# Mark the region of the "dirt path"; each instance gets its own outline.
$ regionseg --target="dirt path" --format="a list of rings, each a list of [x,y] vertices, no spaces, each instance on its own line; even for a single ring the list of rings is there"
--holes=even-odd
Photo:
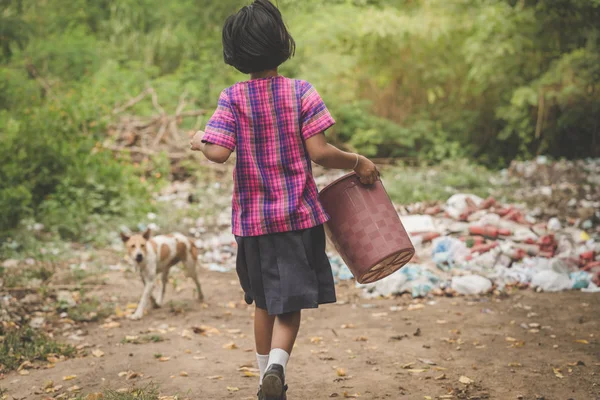
[[[600,296],[575,292],[551,294],[522,291],[505,298],[433,298],[418,302],[408,298],[364,300],[350,283],[338,285],[338,304],[304,312],[300,336],[289,366],[290,399],[358,398],[363,399],[578,399],[600,399]],[[192,284],[182,278],[179,293],[169,288],[166,301],[172,300],[176,306],[151,311],[142,321],[116,320],[121,326],[90,324],[83,328],[84,342],[105,353],[101,358],[92,356],[60,362],[52,369],[31,370],[27,377],[12,372],[1,382],[11,396],[18,399],[45,399],[48,394],[36,394],[48,379],[64,386],[64,390],[76,384],[85,393],[158,383],[163,394],[192,399],[254,399],[257,387],[257,377],[251,377],[255,365],[251,320],[252,308],[243,304],[235,273],[203,272],[201,277],[208,302],[204,305],[194,302]],[[96,293],[100,298],[124,305],[138,300],[142,287],[133,273],[112,272],[107,275],[107,284]],[[122,342],[143,340],[150,335],[159,336],[164,341],[139,344]],[[128,370],[141,375],[132,379],[118,374]],[[471,384],[460,383],[461,375],[473,380]],[[192,326],[202,327],[204,333],[193,333]],[[63,381],[66,375],[76,375],[75,380]],[[239,371],[244,366],[250,367],[249,371]],[[176,314],[178,307],[186,310]]]

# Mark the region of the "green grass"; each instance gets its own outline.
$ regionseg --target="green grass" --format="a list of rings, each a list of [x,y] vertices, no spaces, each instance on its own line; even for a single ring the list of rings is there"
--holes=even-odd
[[[122,339],[121,343],[124,344],[129,344],[127,343],[136,344],[144,344],[152,342],[153,343],[157,343],[162,342],[165,340],[162,336],[158,335],[145,335],[135,339],[129,340],[126,338]]]
[[[45,360],[50,355],[62,355],[69,357],[75,355],[75,348],[69,345],[60,344],[53,340],[43,333],[34,330],[28,327],[4,332],[0,326],[0,364],[8,371],[17,369],[21,363],[27,361],[31,362]]]
[[[90,298],[92,299],[87,299],[74,307],[67,309],[68,317],[77,322],[95,322],[110,316],[113,310],[112,304],[106,304],[102,303],[96,298]]]
[[[0,278],[3,282],[3,286],[7,288],[12,288],[24,286],[31,280],[39,280],[42,284],[50,279],[54,273],[54,268],[48,265],[39,265],[41,266],[27,267],[20,266],[16,268],[7,269],[3,267],[0,267]]]
[[[86,400],[92,398],[100,400],[100,399],[105,400],[158,400],[160,394],[157,384],[150,383],[149,385],[143,388],[133,388],[127,392],[121,393],[111,389],[108,389],[102,392],[102,396],[90,397],[94,395],[87,396],[81,395],[74,400]]]
[[[474,194],[484,198],[490,195],[495,190],[490,180],[496,173],[483,167],[464,161],[448,161],[435,166],[422,166],[418,167],[396,166],[383,168],[382,179],[389,194],[393,201],[400,204],[407,204],[425,201],[444,201],[454,194],[464,192]]]

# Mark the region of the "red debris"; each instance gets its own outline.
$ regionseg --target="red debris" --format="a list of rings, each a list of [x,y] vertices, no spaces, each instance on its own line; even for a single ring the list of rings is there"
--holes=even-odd
[[[498,242],[491,242],[493,243],[476,245],[471,248],[471,252],[472,254],[477,253],[481,254],[485,253],[498,246]]]
[[[437,205],[439,206],[428,207],[430,208],[425,209],[424,214],[432,216],[435,215],[439,214],[442,210],[441,206]]]
[[[489,226],[473,226],[469,227],[469,231],[471,235],[476,235],[486,237],[491,239],[495,239],[499,236],[510,236],[512,232],[508,229],[498,228],[497,227],[488,225]]]
[[[421,235],[422,237],[422,242],[425,243],[429,242],[435,239],[436,238],[441,236],[442,235],[438,232],[426,232]]]
[[[553,234],[549,234],[544,236],[543,236],[538,240],[538,244],[540,248],[540,252],[539,255],[543,257],[549,258],[553,257],[556,251],[557,247],[557,243]]]
[[[480,206],[479,208],[482,210],[485,209],[489,209],[497,204],[495,198],[491,197],[488,197]]]
[[[593,269],[596,268],[600,268],[600,261],[595,261],[585,264],[582,269],[585,271],[589,272]]]

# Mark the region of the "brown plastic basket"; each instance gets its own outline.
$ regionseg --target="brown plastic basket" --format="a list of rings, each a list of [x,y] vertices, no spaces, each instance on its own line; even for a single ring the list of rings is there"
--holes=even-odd
[[[381,181],[369,186],[361,184],[358,177],[354,172],[335,181],[323,189],[318,197],[331,218],[325,227],[331,241],[359,283],[369,283],[377,281],[393,273],[410,261],[414,254],[415,250]]]

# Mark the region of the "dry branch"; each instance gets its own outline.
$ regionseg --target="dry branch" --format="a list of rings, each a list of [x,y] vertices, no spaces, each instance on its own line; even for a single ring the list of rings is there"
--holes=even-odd
[[[174,114],[170,114],[160,104],[157,92],[150,86],[143,91],[123,104],[115,107],[111,114],[113,118],[117,117],[116,121],[109,126],[110,137],[103,143],[103,147],[112,151],[127,152],[133,155],[153,156],[165,152],[171,160],[179,160],[191,156],[189,149],[189,137],[192,132],[183,130],[180,126],[186,118],[196,118],[207,113],[204,109],[184,110],[189,104],[187,100],[188,94],[186,90],[182,93],[175,108]],[[130,109],[135,105],[147,99],[149,96],[155,114],[148,116],[121,114]]]

